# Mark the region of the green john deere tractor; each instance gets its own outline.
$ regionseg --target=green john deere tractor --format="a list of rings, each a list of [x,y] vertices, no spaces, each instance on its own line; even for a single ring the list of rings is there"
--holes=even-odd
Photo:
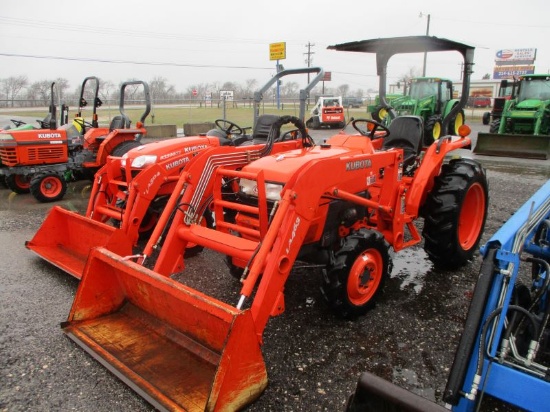
[[[530,74],[519,77],[517,93],[511,99],[506,101],[501,116],[494,119],[490,126],[490,133],[478,133],[477,143],[474,149],[474,153],[485,155],[527,158],[547,159],[550,152],[550,75],[544,74]]]
[[[443,119],[446,118],[454,107],[461,104],[459,99],[453,98],[453,86],[451,80],[435,77],[422,77],[411,79],[410,83],[405,90],[405,94],[399,97],[392,96],[391,99],[386,98],[387,103],[395,112],[397,116],[410,115],[421,116],[424,120],[424,144],[429,145],[446,133],[458,135],[458,129],[465,121],[463,106],[460,106],[460,110],[449,119],[447,129],[443,129]],[[383,120],[387,124],[391,122],[392,118],[386,115],[389,113],[388,107],[380,105],[371,112],[373,119],[379,121]]]

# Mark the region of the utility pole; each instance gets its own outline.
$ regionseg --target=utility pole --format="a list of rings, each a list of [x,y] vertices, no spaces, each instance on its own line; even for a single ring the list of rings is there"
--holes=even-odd
[[[427,21],[426,36],[430,35],[429,34],[430,23],[430,19],[431,15],[429,14],[425,14],[421,12],[420,11],[419,18],[421,18],[425,16],[427,17]],[[426,75],[426,66],[427,56],[427,52],[424,53],[423,66],[423,77],[427,76]]]
[[[303,54],[307,56],[305,62],[307,65],[307,67],[311,67],[312,57],[313,53],[314,55],[315,53],[311,51],[311,48],[316,45],[309,42],[308,42],[308,43],[305,47],[307,48],[307,52],[303,53]],[[308,73],[308,85],[310,81],[310,73]]]

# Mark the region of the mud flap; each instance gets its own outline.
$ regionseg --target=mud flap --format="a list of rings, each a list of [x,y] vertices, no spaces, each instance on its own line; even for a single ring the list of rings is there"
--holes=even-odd
[[[116,253],[120,256],[132,255],[132,243],[121,230],[64,209],[55,205],[51,210],[32,240],[26,242],[25,246],[47,261],[77,278],[81,278],[90,250],[95,247],[101,246]]]
[[[214,411],[234,411],[254,401],[267,386],[267,374],[253,320],[249,310],[242,311],[130,261],[122,261],[119,256],[103,248],[92,250],[81,281],[67,322],[62,325],[64,332],[74,341],[159,410]]]
[[[546,135],[505,134],[483,133],[478,133],[476,145],[473,151],[474,153],[482,155],[522,158],[547,159],[550,152],[550,136]]]

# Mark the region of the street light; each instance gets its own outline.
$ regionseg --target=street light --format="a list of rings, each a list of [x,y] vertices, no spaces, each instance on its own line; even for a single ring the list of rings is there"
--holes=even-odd
[[[426,36],[430,35],[429,34],[430,23],[430,19],[431,15],[420,12],[419,17],[420,18],[421,18],[425,16],[427,17],[427,21]],[[426,75],[426,68],[427,52],[424,53],[423,68],[423,77],[427,76]]]

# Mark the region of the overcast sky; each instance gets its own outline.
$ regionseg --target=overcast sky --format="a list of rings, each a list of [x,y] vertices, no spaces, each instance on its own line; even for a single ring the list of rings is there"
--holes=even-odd
[[[307,43],[312,44],[312,65],[319,66],[332,73],[332,87],[347,83],[353,89],[377,88],[375,60],[371,54],[339,52],[325,49],[330,45],[373,38],[424,35],[430,14],[429,34],[457,41],[476,47],[473,79],[481,79],[484,74],[493,72],[495,52],[502,49],[537,48],[536,73],[550,73],[550,2],[546,0],[528,0],[511,8],[507,2],[488,0],[465,0],[458,2],[435,0],[397,0],[382,2],[351,0],[326,1],[292,0],[263,1],[259,0],[146,1],[100,0],[85,2],[68,1],[2,0],[0,10],[0,78],[26,75],[30,82],[63,77],[69,79],[72,88],[77,88],[86,76],[95,76],[118,83],[130,79],[150,80],[157,76],[164,77],[181,92],[195,84],[231,81],[243,83],[248,79],[257,79],[260,86],[273,75],[276,61],[269,61],[269,43],[286,42],[287,59],[279,61],[287,68],[305,67]],[[459,79],[462,57],[457,52],[447,53],[433,53],[428,56],[426,75]],[[423,56],[416,54],[391,58],[388,75],[393,81],[412,70],[421,72]]]

